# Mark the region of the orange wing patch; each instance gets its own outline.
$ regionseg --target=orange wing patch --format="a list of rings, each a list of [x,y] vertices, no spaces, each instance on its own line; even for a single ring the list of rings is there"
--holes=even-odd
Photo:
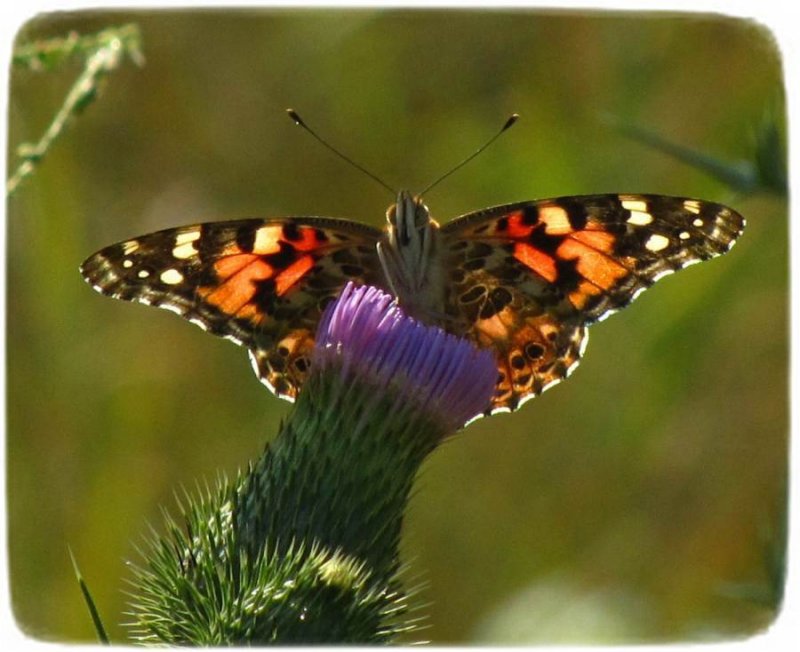
[[[475,322],[475,327],[478,332],[481,343],[485,346],[490,346],[496,341],[501,341],[507,339],[509,335],[509,331],[507,321],[509,314],[509,310],[505,309],[500,313],[496,314],[489,318],[481,319]]]
[[[508,216],[507,225],[505,228],[497,229],[510,238],[515,239],[523,239],[530,235],[534,227],[526,221],[523,213],[519,211]]]
[[[558,275],[556,267],[555,259],[541,251],[533,246],[526,243],[516,243],[514,247],[514,257],[537,274],[549,282],[554,282]]]
[[[628,269],[596,248],[585,243],[579,236],[587,236],[592,232],[579,232],[564,240],[557,250],[557,255],[564,260],[576,260],[576,269],[578,273],[591,283],[603,290],[608,290],[620,279],[628,275]]]
[[[252,364],[256,373],[278,396],[292,401],[296,398],[300,388],[305,381],[310,367],[310,360],[315,340],[314,335],[309,329],[295,329],[279,340],[271,350],[255,349],[250,352]]]
[[[218,277],[223,280],[227,280],[241,271],[246,267],[259,259],[259,256],[252,254],[245,254],[237,251],[217,260],[214,264],[214,269]]]
[[[284,270],[278,274],[275,280],[276,284],[276,292],[279,296],[283,295],[305,275],[314,265],[314,260],[312,256],[308,255],[304,255]]]
[[[308,252],[316,250],[324,243],[318,238],[318,232],[316,229],[309,227],[298,227],[296,237],[291,238],[291,244],[297,251]]]
[[[600,230],[601,225],[597,225],[597,229],[589,229],[575,232],[570,235],[572,239],[577,240],[599,251],[610,255],[613,251],[613,247],[616,241],[616,237],[612,234],[604,230]]]
[[[215,270],[223,282],[216,286],[199,288],[198,293],[205,298],[208,302],[227,314],[234,315],[247,306],[255,294],[257,281],[271,278],[274,270],[258,256],[253,254],[242,254],[224,258],[215,263]]]
[[[491,342],[497,356],[498,378],[492,411],[515,410],[526,400],[539,394],[568,376],[578,363],[585,341],[585,329],[581,327],[564,327],[547,314],[522,318],[512,309],[505,310],[506,336]],[[482,338],[485,346],[488,333],[484,332]]]
[[[596,285],[589,281],[584,280],[578,283],[578,288],[567,295],[570,302],[576,309],[580,310],[584,309],[591,298],[602,294],[603,290]]]

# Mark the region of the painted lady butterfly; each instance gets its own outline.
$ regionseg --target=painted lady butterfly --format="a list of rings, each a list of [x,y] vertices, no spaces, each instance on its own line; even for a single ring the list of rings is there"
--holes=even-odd
[[[495,351],[499,371],[492,412],[511,410],[568,376],[578,363],[587,342],[587,326],[622,308],[662,276],[728,251],[744,228],[744,219],[728,207],[700,200],[653,195],[588,195],[502,205],[466,215],[439,227],[421,201],[403,190],[387,214],[388,225],[385,231],[350,221],[313,217],[215,222],[160,231],[108,247],[89,257],[80,268],[84,277],[99,293],[171,310],[208,331],[248,347],[256,375],[278,396],[294,400],[307,375],[316,326],[327,303],[334,299],[348,280],[379,286],[395,295],[408,314]]]

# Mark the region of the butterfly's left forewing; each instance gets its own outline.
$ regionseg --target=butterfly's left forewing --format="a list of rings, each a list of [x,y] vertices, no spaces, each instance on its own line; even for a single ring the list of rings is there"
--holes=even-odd
[[[442,228],[442,250],[450,280],[449,309],[462,333],[478,344],[495,350],[498,363],[498,384],[492,410],[516,409],[522,402],[565,378],[576,366],[587,342],[586,326],[622,308],[662,276],[728,251],[742,231],[745,222],[740,215],[723,205],[692,199],[650,195],[591,195],[527,202],[492,208],[456,219]]]
[[[294,398],[306,375],[316,328],[325,305],[338,295],[347,280],[383,285],[375,245],[382,232],[360,223],[326,218],[289,218],[268,220],[256,219],[207,223],[156,232],[107,247],[88,258],[80,268],[86,280],[99,292],[119,299],[138,302],[171,310],[210,332],[249,347],[256,374],[270,389],[283,398]]]

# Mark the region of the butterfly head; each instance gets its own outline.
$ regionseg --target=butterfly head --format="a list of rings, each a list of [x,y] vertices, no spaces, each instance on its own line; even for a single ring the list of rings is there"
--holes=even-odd
[[[388,208],[386,216],[389,230],[395,242],[401,246],[406,246],[423,236],[422,235],[433,223],[427,206],[422,202],[421,197],[414,197],[409,191],[401,190],[398,194],[397,202]]]

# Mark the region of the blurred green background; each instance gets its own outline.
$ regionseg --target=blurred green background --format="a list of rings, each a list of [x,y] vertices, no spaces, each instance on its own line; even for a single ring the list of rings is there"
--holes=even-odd
[[[780,193],[738,193],[704,173],[620,134],[605,116],[652,129],[670,140],[727,160],[752,160],[755,134],[769,111],[784,129],[781,60],[768,32],[753,23],[716,16],[458,11],[307,11],[68,13],[40,16],[21,27],[17,43],[136,22],[142,32],[145,67],[124,63],[8,203],[8,501],[12,603],[19,626],[33,636],[60,641],[93,641],[93,629],[70,566],[67,547],[72,548],[114,640],[123,638],[126,566],[150,523],[160,527],[160,506],[174,507],[173,491],[242,467],[258,454],[290,407],[257,383],[244,351],[166,313],[101,297],[81,281],[77,265],[100,246],[157,229],[200,221],[254,216],[321,215],[348,217],[379,225],[393,196],[327,152],[288,121],[283,109],[293,106],[316,130],[391,184],[418,190],[472,151],[515,110],[523,119],[501,141],[426,197],[439,221],[486,206],[539,197],[601,192],[645,192],[685,195],[729,203],[748,218],[748,229],[732,254],[667,278],[620,315],[593,327],[584,362],[571,378],[513,414],[479,421],[430,456],[417,483],[402,541],[410,585],[423,580],[428,628],[419,635],[437,644],[704,640],[750,635],[772,622],[780,590],[773,570],[783,548],[782,522],[787,462],[787,206]],[[79,60],[48,73],[12,69],[9,145],[38,140],[81,69]]]

